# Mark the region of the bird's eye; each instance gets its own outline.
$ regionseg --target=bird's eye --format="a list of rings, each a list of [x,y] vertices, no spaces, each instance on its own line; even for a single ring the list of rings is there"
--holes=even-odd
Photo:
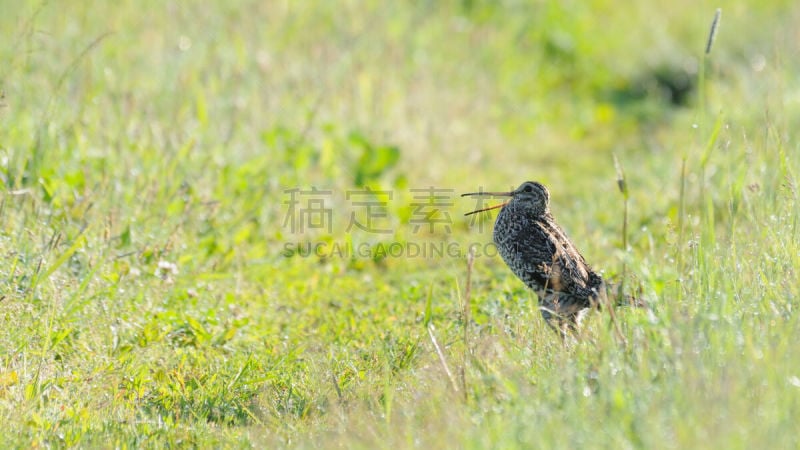
[[[529,184],[525,186],[523,190],[528,193],[532,192],[533,190],[533,186]]]

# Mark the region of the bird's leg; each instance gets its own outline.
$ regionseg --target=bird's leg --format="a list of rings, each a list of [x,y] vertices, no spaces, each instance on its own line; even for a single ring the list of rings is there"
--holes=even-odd
[[[574,315],[568,315],[566,316],[556,311],[540,305],[540,309],[545,322],[551,330],[559,336],[565,345],[570,341],[570,337],[576,336],[578,329],[576,326]]]
[[[544,306],[540,306],[539,308],[544,319],[549,328],[563,339],[564,338],[563,331],[561,325],[561,319],[558,314],[558,313]]]

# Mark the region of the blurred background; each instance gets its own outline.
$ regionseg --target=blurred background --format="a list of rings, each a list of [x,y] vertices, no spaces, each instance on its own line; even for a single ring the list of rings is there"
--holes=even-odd
[[[800,116],[800,8],[795,1],[628,1],[280,1],[180,2],[174,1],[44,2],[0,0],[0,179],[3,189],[0,205],[0,308],[5,330],[0,332],[0,412],[14,427],[31,431],[22,445],[60,441],[59,426],[78,443],[93,443],[83,426],[122,436],[120,442],[178,442],[183,436],[199,445],[233,441],[211,430],[174,431],[188,423],[244,424],[288,442],[310,430],[352,430],[324,414],[335,400],[380,397],[381,412],[391,391],[410,416],[416,401],[396,375],[446,404],[448,399],[425,374],[437,367],[422,321],[438,320],[447,348],[459,339],[466,247],[490,242],[493,214],[464,218],[477,204],[458,195],[478,190],[508,190],[529,179],[549,186],[553,212],[593,266],[617,279],[627,263],[630,283],[655,305],[660,324],[691,324],[685,333],[639,331],[633,318],[622,330],[669,354],[684,344],[714,340],[695,336],[694,313],[711,321],[750,312],[767,326],[791,311],[791,255],[796,246],[796,125]],[[504,362],[498,376],[530,393],[528,378],[541,379],[541,389],[559,385],[559,373],[579,378],[601,366],[590,352],[574,366],[544,363],[560,350],[541,327],[533,296],[516,281],[497,256],[475,262],[474,334],[525,354]],[[635,363],[630,384],[657,405],[693,375],[714,385],[717,372],[668,375],[663,398],[651,392]],[[161,413],[172,421],[165,441],[136,441],[142,423]],[[462,415],[429,422],[463,425],[500,402],[488,387],[484,406],[466,405]],[[703,436],[650,423],[651,435],[693,447]],[[761,327],[740,341],[738,321],[719,342],[769,343],[773,333]],[[408,244],[454,244],[455,252],[423,257],[410,256]],[[617,156],[630,196],[626,217],[613,156]],[[713,46],[706,53],[712,19],[723,9]],[[520,420],[549,424],[547,417],[516,412]],[[687,408],[702,420],[708,397]],[[766,359],[789,362],[790,346]],[[730,360],[700,354],[699,361],[727,364]],[[577,400],[565,414],[588,414]],[[365,244],[364,254],[336,253]],[[750,393],[749,380],[730,389]],[[393,243],[401,246],[397,256],[385,253]],[[720,288],[721,279],[746,286]],[[545,396],[541,412],[558,402]],[[680,415],[664,408],[667,423]],[[124,419],[106,422],[108,411]]]

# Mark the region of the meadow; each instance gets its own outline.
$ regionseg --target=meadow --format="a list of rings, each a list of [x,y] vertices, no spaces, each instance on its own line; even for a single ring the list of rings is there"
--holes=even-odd
[[[725,448],[797,448],[800,407],[800,210],[797,177],[800,172],[800,5],[791,1],[673,1],[668,8],[649,1],[457,1],[381,2],[377,1],[45,2],[0,0],[0,358],[0,448]],[[547,328],[531,293],[491,250],[492,213],[464,217],[477,203],[460,193],[514,188],[525,180],[538,180],[550,188],[553,213],[593,267],[648,304],[591,314],[578,340],[565,343]],[[722,7],[713,45],[708,40],[713,17]]]

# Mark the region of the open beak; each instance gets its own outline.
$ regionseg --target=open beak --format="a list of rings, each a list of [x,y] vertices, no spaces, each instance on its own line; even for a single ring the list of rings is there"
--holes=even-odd
[[[513,192],[491,192],[482,191],[478,192],[467,193],[461,194],[462,197],[471,196],[483,196],[506,197],[513,196]]]
[[[475,192],[471,193],[466,193],[461,195],[462,197],[471,196],[481,196],[504,197],[509,197],[513,195],[513,192]],[[484,208],[469,212],[464,214],[466,216],[495,209],[504,207],[508,202],[508,201],[500,204]]]
[[[463,214],[466,216],[478,213],[487,211],[504,207],[508,202],[503,203],[485,208],[480,209]]]

